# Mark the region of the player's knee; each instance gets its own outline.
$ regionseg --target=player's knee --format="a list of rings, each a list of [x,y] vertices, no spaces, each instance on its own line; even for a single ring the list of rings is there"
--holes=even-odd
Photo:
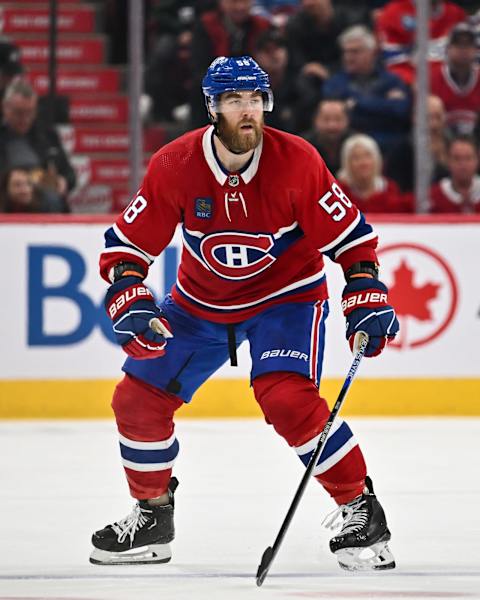
[[[124,378],[116,385],[111,404],[113,411],[117,417],[128,411],[132,403],[134,394],[134,389],[135,385],[130,382],[128,377],[124,375]]]
[[[149,385],[127,374],[122,381],[116,386],[112,401],[112,407],[118,423],[123,422],[127,422],[131,424],[145,425],[147,423],[172,423],[174,412],[183,404],[182,400],[174,395]]]
[[[273,425],[277,432],[285,438],[290,445],[297,445],[310,435],[312,427],[316,430],[322,426],[328,415],[328,408],[325,401],[319,396],[317,388],[313,382],[299,374],[288,372],[274,372],[257,377],[253,382],[254,393],[267,421]]]

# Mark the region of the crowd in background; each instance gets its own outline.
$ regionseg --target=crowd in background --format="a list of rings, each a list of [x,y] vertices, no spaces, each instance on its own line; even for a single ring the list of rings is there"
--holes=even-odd
[[[148,120],[165,123],[177,134],[208,124],[200,82],[210,62],[218,55],[252,55],[269,75],[275,99],[275,111],[266,114],[266,124],[302,136],[315,146],[350,198],[365,212],[415,212],[414,182],[413,111],[416,89],[415,0],[206,0],[202,1],[148,0],[146,6],[145,94],[149,102]],[[431,213],[480,213],[479,145],[480,141],[480,0],[431,0],[429,55],[431,95],[427,98],[428,127],[432,160],[430,203]],[[76,183],[74,173],[53,126],[39,114],[39,99],[23,74],[16,47],[6,41],[0,42],[0,86],[2,121],[0,128],[0,212],[69,212],[68,195]],[[126,63],[127,1],[107,1],[105,22],[110,36],[112,61]]]
[[[75,186],[76,176],[62,145],[54,125],[48,122],[41,110],[38,96],[25,76],[18,49],[5,39],[0,41],[0,212],[45,212],[58,213],[69,212],[68,195]]]

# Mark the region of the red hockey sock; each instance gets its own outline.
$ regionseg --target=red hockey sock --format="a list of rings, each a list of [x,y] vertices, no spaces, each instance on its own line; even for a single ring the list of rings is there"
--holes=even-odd
[[[312,381],[298,374],[289,372],[273,372],[257,377],[253,382],[254,393],[268,423],[273,425],[275,429],[299,455],[302,461],[306,465],[316,446],[316,438],[321,433],[330,413],[326,400],[319,396],[318,389]],[[340,504],[348,502],[363,491],[366,473],[366,467],[362,453],[347,424],[337,418],[314,471],[315,476],[333,498]]]
[[[127,374],[115,389],[112,404],[120,437],[120,448],[125,471],[131,495],[138,499],[148,499],[163,495],[167,490],[171,475],[172,466],[178,452],[178,443],[175,437],[173,418],[174,413],[184,402],[174,395],[147,384]]]

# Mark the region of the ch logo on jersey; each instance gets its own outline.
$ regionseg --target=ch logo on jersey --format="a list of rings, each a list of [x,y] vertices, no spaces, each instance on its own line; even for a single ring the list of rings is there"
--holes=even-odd
[[[247,279],[255,276],[275,262],[276,258],[269,253],[274,245],[272,237],[266,234],[252,234],[233,232],[225,232],[207,235],[200,244],[200,253],[203,259],[210,269],[222,278],[237,280]]]

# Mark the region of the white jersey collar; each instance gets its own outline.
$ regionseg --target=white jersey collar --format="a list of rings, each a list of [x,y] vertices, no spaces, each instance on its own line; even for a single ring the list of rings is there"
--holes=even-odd
[[[461,195],[453,188],[453,184],[451,178],[447,177],[440,180],[440,187],[444,194],[455,204],[460,205],[463,203],[463,199]],[[472,180],[472,184],[469,192],[470,196],[470,200],[473,204],[477,204],[480,200],[480,176],[476,174]]]
[[[202,139],[202,146],[205,159],[216,180],[220,185],[224,185],[228,176],[223,170],[218,161],[213,151],[212,147],[214,131],[214,127],[210,126],[204,133]],[[239,174],[245,184],[249,183],[257,173],[263,146],[263,135],[260,143],[255,149],[250,163],[246,169]]]

